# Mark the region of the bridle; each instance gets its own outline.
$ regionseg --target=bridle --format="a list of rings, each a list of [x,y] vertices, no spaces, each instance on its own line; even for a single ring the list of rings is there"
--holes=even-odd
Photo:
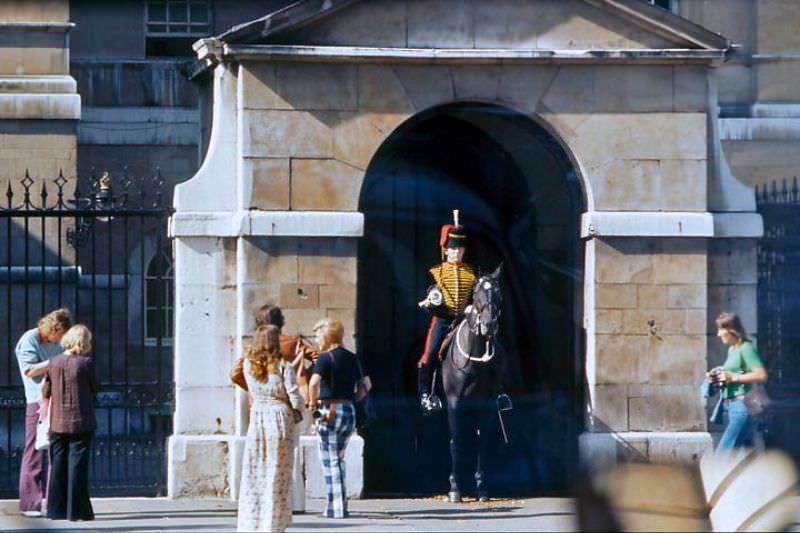
[[[482,289],[486,295],[486,301],[481,301],[480,307],[469,305],[465,311],[465,319],[461,321],[455,334],[455,338],[456,350],[461,356],[469,361],[481,363],[486,363],[492,360],[496,353],[493,337],[486,337],[484,353],[480,356],[471,356],[468,351],[464,349],[461,343],[461,332],[465,323],[469,323],[469,328],[472,330],[476,329],[480,332],[481,318],[484,310],[488,307],[492,314],[499,319],[501,310],[494,302],[492,297],[497,289],[490,278],[482,277],[476,285],[473,297],[473,301],[480,301],[476,296]]]

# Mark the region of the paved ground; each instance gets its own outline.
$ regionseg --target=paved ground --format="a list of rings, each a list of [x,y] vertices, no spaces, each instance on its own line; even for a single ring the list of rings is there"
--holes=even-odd
[[[563,498],[507,499],[492,500],[487,503],[469,502],[451,505],[442,499],[402,499],[352,500],[350,508],[352,517],[339,520],[322,518],[319,514],[323,507],[322,500],[308,500],[308,513],[295,515],[291,531],[390,531],[407,532],[430,531],[575,531],[575,526],[572,500]],[[97,519],[92,522],[53,521],[43,518],[26,518],[19,514],[17,500],[0,500],[0,531],[7,533],[42,531],[156,532],[235,531],[236,521],[236,504],[226,500],[179,500],[136,498],[114,498],[110,499],[92,499]]]

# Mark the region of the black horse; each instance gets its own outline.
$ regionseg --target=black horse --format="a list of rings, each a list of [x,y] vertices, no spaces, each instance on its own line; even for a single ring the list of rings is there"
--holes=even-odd
[[[490,428],[493,418],[495,402],[501,390],[501,375],[502,357],[496,343],[502,299],[499,281],[501,266],[490,275],[480,277],[473,290],[472,303],[465,312],[465,318],[457,325],[446,351],[446,356],[442,362],[442,378],[446,397],[450,437],[451,469],[449,498],[451,502],[461,502],[460,473],[472,466],[468,461],[475,459],[474,477],[477,497],[481,501],[489,500],[483,472],[487,457]],[[473,453],[477,444],[477,454]]]

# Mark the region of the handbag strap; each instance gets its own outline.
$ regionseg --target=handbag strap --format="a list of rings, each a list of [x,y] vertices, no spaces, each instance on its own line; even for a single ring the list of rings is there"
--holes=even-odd
[[[360,360],[359,356],[356,354],[355,353],[355,357],[357,365],[359,372],[360,378],[362,379],[364,378],[364,374]]]

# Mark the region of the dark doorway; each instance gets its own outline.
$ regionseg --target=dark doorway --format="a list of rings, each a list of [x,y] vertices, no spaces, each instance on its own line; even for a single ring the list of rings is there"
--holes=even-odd
[[[438,238],[440,225],[452,221],[452,209],[460,209],[470,238],[465,261],[487,274],[503,261],[504,304],[500,338],[508,360],[504,382],[516,408],[506,421],[511,443],[504,445],[499,428],[493,433],[493,461],[487,468],[490,491],[496,495],[557,494],[565,489],[577,460],[577,439],[582,427],[583,405],[581,303],[583,246],[579,238],[579,218],[583,208],[583,197],[576,173],[564,150],[547,131],[527,117],[503,107],[479,103],[461,103],[442,106],[417,115],[392,134],[375,155],[366,173],[359,205],[365,216],[365,234],[359,245],[358,348],[374,381],[379,421],[365,431],[365,489],[370,495],[446,493],[450,465],[446,415],[422,418],[417,407],[416,362],[421,352],[430,317],[416,306],[432,282],[426,270],[440,261]]]

